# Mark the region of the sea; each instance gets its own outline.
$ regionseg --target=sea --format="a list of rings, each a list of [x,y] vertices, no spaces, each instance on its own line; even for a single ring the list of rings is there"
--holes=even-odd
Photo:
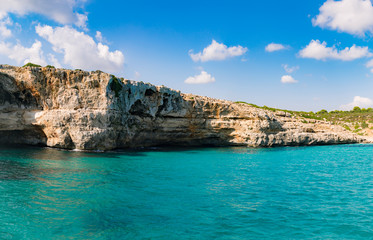
[[[373,239],[373,145],[358,145],[264,148],[160,148],[99,153],[80,152],[43,148],[0,146],[0,239],[173,239],[177,240],[192,239],[228,239],[232,240],[251,239]]]

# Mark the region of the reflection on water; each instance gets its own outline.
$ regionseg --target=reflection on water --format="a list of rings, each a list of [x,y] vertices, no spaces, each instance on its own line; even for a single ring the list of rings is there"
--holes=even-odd
[[[372,145],[339,146],[260,149],[240,148],[175,149],[167,148],[157,148],[152,150],[93,153],[66,151],[47,148],[28,148],[0,147],[0,239],[308,239],[360,239],[373,238],[371,207],[373,203],[372,193],[373,181],[371,174],[373,167],[373,156]]]

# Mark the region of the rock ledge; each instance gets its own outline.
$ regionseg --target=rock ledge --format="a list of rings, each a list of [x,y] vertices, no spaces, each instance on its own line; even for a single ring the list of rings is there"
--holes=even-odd
[[[159,86],[121,79],[100,71],[88,72],[49,68],[25,67],[16,67],[0,64],[0,143],[13,143],[39,145],[68,149],[91,150],[108,150],[122,148],[146,147],[164,145],[195,146],[205,145],[216,146],[243,146],[260,147],[338,144],[368,142],[368,139],[346,131],[343,127],[326,122],[316,120],[311,123],[282,112],[271,112],[243,104],[182,93],[163,86]]]

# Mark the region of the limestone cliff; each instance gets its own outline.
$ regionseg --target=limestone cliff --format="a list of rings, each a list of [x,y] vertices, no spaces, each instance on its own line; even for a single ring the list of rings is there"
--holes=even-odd
[[[352,143],[363,142],[365,139],[346,130],[342,127],[321,121],[307,121],[284,112],[270,112],[247,105],[181,93],[163,86],[159,86],[121,79],[100,71],[88,72],[78,70],[74,71],[62,69],[30,67],[16,67],[0,64],[0,143],[22,143],[70,149],[93,150],[108,150],[112,149],[166,145],[196,146],[205,145],[219,146],[234,145],[259,147]]]

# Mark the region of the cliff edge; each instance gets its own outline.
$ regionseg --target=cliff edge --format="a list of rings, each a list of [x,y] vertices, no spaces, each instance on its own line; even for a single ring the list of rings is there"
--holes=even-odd
[[[0,143],[30,144],[69,149],[92,150],[107,150],[123,148],[146,147],[164,145],[195,146],[205,145],[218,146],[241,146],[264,147],[357,143],[369,140],[346,130],[342,127],[324,121],[304,119],[292,115],[286,112],[271,112],[244,104],[181,93],[170,88],[121,79],[109,74],[99,71],[85,72],[87,71],[34,67],[16,67],[0,64]]]

